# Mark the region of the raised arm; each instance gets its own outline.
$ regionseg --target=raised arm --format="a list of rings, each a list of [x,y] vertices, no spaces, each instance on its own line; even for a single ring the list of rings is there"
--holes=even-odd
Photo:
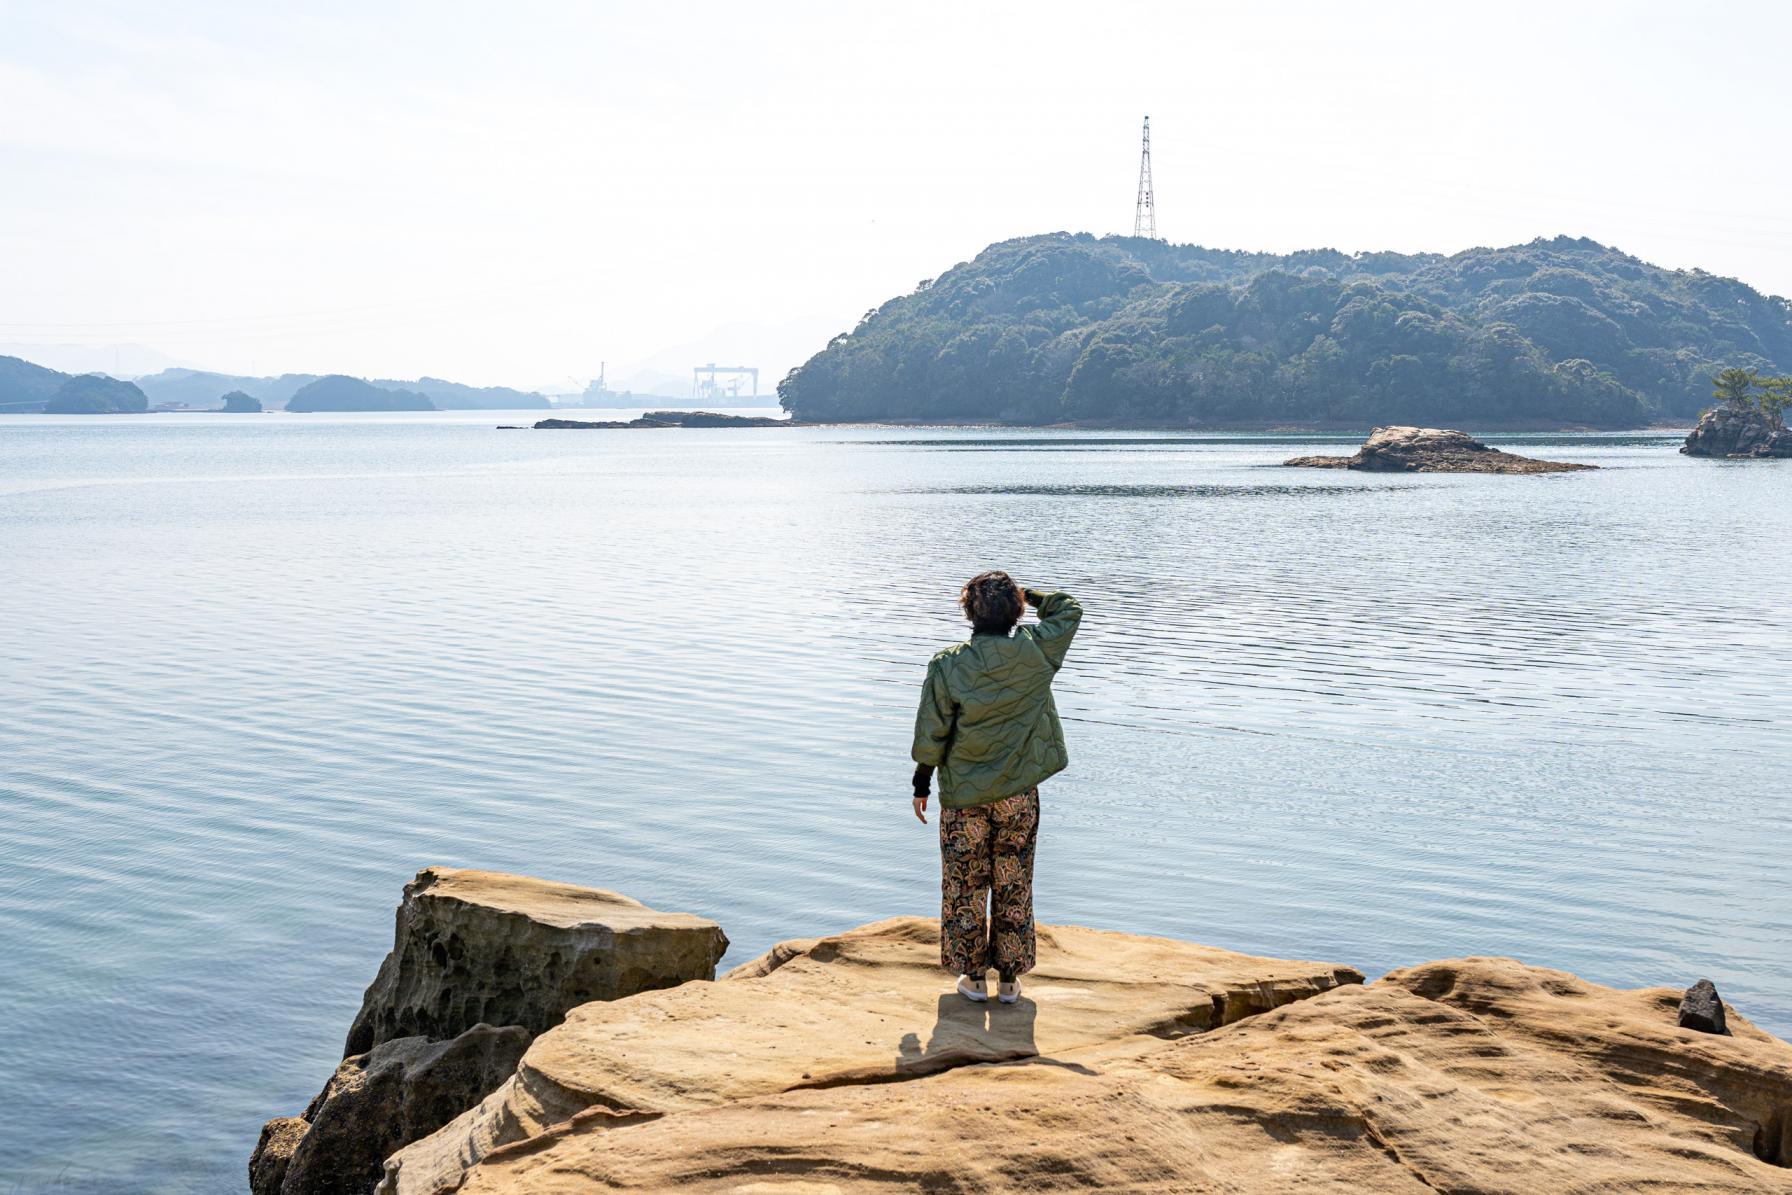
[[[1029,588],[1024,591],[1025,600],[1037,609],[1039,622],[1032,630],[1032,634],[1054,671],[1060,668],[1072,639],[1077,631],[1083,612],[1079,602],[1069,594],[1062,591],[1045,591]]]
[[[917,714],[911,757],[918,764],[937,767],[944,761],[955,728],[956,708],[947,690],[938,659],[929,663]]]

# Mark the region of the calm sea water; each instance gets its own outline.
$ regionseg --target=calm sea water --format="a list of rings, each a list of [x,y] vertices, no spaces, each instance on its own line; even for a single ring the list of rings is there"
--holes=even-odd
[[[1787,628],[1792,616],[1792,465],[1693,462],[1666,435],[1499,437],[1502,446],[1605,467],[1583,475],[1374,477],[1273,467],[1324,439],[969,430],[495,431],[532,414],[373,415],[0,420],[0,1039],[0,1191],[237,1192],[262,1119],[299,1111],[331,1071],[361,994],[387,948],[400,885],[426,863],[501,868],[610,888],[722,921],[736,962],[782,939],[935,908],[936,847],[908,811],[906,754],[917,685],[930,652],[958,638],[956,583],[991,565],[1078,594],[1089,613],[1058,686],[1073,768],[1046,787],[1037,894],[1041,918],[1185,937],[1247,951],[1348,961],[1370,972],[1455,954],[1510,954],[1614,984],[1685,984],[1704,974],[1757,1023],[1792,1034],[1792,829]]]

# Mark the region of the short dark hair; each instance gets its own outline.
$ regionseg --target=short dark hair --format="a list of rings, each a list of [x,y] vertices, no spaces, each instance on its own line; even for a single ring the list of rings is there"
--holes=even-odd
[[[976,632],[1007,634],[1019,620],[1024,607],[1024,597],[1020,588],[1006,572],[988,571],[974,577],[964,584],[958,599],[963,610]]]

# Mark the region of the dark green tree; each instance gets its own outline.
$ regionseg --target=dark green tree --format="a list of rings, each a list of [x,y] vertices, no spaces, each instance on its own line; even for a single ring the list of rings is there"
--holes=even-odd
[[[1784,414],[1788,407],[1792,407],[1792,376],[1761,379],[1761,390],[1756,401],[1760,408],[1776,426],[1784,426]]]
[[[1755,406],[1755,391],[1759,378],[1754,370],[1737,367],[1731,367],[1723,370],[1712,378],[1714,385],[1713,397],[1725,406],[1735,409],[1748,409]]]

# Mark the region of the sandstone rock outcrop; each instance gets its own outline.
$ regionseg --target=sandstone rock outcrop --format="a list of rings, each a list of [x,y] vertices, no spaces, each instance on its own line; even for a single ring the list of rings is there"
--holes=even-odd
[[[1510,960],[1473,958],[1401,970],[1368,987],[1346,984],[1204,1033],[1125,1032],[1149,1017],[1124,1020],[1099,1040],[1057,1037],[1060,1014],[1074,1007],[1043,980],[1029,991],[1031,1030],[1043,1047],[1027,1055],[939,1072],[841,1069],[815,1072],[810,1084],[759,1094],[717,1080],[733,1057],[727,1037],[712,1038],[716,1058],[667,1107],[638,1111],[592,1108],[549,1130],[487,1152],[454,1187],[462,1195],[525,1195],[626,1190],[811,1195],[914,1190],[1208,1192],[1517,1195],[1638,1191],[1792,1193],[1792,1047],[1734,1017],[1732,1038],[1699,1033],[1675,1025],[1677,990],[1616,990]],[[627,1057],[630,1067],[653,1066],[662,1037],[675,1042],[688,1028],[671,1016],[637,1020]],[[794,1009],[783,1046],[813,1057],[803,1014]],[[844,1055],[864,1036],[857,1020],[828,1035]],[[807,954],[739,987],[768,986]],[[975,1012],[994,1022],[1024,1006]],[[637,1089],[628,1075],[614,1093],[629,1100]],[[762,1042],[743,1065],[761,1071]],[[735,982],[691,986],[719,992]]]
[[[345,1044],[344,1056],[363,1053],[383,1041],[406,1036],[450,1038],[477,1024],[520,1025],[536,1034],[558,1023],[568,1008],[711,976],[728,942],[717,923],[688,914],[659,912],[614,892],[492,872],[437,867],[423,869],[407,887],[397,914],[394,946],[368,990]]]
[[[463,1113],[511,1076],[529,1042],[576,1006],[711,977],[728,943],[718,924],[689,914],[660,912],[613,892],[485,871],[427,867],[407,887],[397,914],[394,946],[369,989],[348,1037],[344,1061],[302,1117],[280,1117],[266,1125],[248,1170],[254,1195],[363,1195],[379,1180],[387,1155]]]
[[[1721,406],[1704,413],[1680,449],[1680,453],[1701,457],[1748,459],[1792,457],[1792,429],[1758,409]]]
[[[250,1166],[252,1195],[364,1195],[380,1181],[384,1159],[397,1149],[440,1128],[503,1082],[513,1071],[533,1036],[524,1028],[477,1025],[449,1041],[433,1042],[421,1037],[396,1038],[345,1060],[301,1117],[270,1121]]]
[[[1329,468],[1384,472],[1459,472],[1529,474],[1581,471],[1597,468],[1591,465],[1534,460],[1496,450],[1460,431],[1402,426],[1377,427],[1353,457],[1303,456],[1284,461],[1285,466]]]
[[[469,1169],[508,1144],[526,1142],[569,1120],[611,1126],[730,1106],[796,1090],[880,1088],[968,1065],[1018,1059],[1065,1059],[1078,1050],[1123,1039],[1164,1040],[1195,1034],[1363,979],[1359,971],[1336,964],[1258,958],[1183,942],[1062,926],[1039,927],[1039,967],[1027,977],[1023,1001],[1013,1006],[974,1005],[944,990],[938,963],[938,923],[922,918],[898,918],[830,937],[781,945],[715,983],[697,983],[575,1009],[564,1024],[536,1039],[512,1078],[470,1112],[393,1157],[382,1190],[411,1195],[454,1190]]]

